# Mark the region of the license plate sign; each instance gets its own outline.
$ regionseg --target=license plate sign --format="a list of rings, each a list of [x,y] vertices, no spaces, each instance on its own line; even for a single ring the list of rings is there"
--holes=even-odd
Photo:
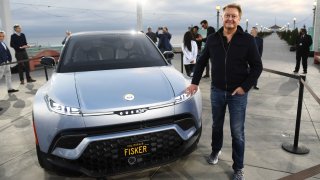
[[[139,142],[137,143],[129,144],[123,147],[123,155],[124,157],[128,157],[132,156],[145,154],[149,152],[150,151],[149,148],[149,144],[145,142]]]

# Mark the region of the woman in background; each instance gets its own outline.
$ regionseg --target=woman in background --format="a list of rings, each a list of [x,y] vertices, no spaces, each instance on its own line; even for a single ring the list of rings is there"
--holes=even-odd
[[[194,40],[192,32],[188,31],[184,34],[184,37],[182,47],[183,57],[183,61],[187,75],[190,77],[194,76],[193,75],[193,69],[196,62],[196,60],[198,52],[198,48],[197,44]]]

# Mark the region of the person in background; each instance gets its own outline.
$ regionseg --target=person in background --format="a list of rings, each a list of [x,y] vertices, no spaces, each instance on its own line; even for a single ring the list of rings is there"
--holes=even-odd
[[[309,54],[310,51],[309,48],[312,44],[312,39],[310,35],[308,35],[306,29],[302,28],[296,41],[296,63],[295,70],[292,72],[297,73],[299,72],[301,59],[302,59],[303,70],[303,74],[307,74],[307,66],[308,62],[307,61]]]
[[[263,39],[260,37],[258,37],[258,28],[256,27],[252,27],[251,31],[251,35],[255,38],[255,40],[260,56],[261,57],[262,57],[263,49]],[[259,87],[257,85],[258,81],[259,80],[255,81],[253,88],[257,90],[259,90]]]
[[[66,42],[67,38],[71,36],[71,31],[68,31],[67,29],[66,34],[66,35],[63,41],[62,40],[62,44],[63,46]]]
[[[25,35],[21,32],[22,30],[20,25],[19,24],[15,24],[13,28],[14,28],[15,33],[11,35],[11,38],[10,45],[15,51],[15,56],[18,62],[18,73],[19,71],[20,84],[24,84],[24,79],[23,72],[25,69],[26,78],[28,83],[37,81],[33,79],[32,79],[30,75],[29,65],[29,61],[23,62],[19,62],[20,61],[29,59],[26,49],[30,47],[27,42],[26,39]]]
[[[198,55],[200,54],[202,45],[202,36],[198,33],[199,29],[199,28],[198,26],[194,26],[191,30],[194,38],[197,44],[198,50]]]
[[[20,90],[13,89],[12,84],[11,76],[11,72],[10,65],[5,64],[12,61],[12,57],[9,49],[5,43],[4,40],[5,36],[5,32],[0,30],[0,78],[1,80],[4,75],[6,79],[7,90],[8,88],[8,93],[12,93],[17,92]],[[0,111],[2,111],[4,109],[0,107]]]
[[[187,75],[187,76],[191,77],[193,76],[193,72],[194,66],[196,62],[198,52],[198,48],[197,43],[192,39],[194,39],[191,31],[187,31],[184,35],[184,37],[182,47],[183,57],[183,61]]]
[[[167,27],[164,26],[164,27],[158,29],[158,32],[157,30],[156,35],[159,39],[158,47],[162,53],[166,51],[172,51],[172,46],[170,42],[172,36],[169,32]],[[170,60],[169,63],[171,64]]]
[[[208,164],[217,164],[223,144],[223,134],[226,109],[228,107],[229,111],[231,135],[232,139],[232,155],[233,163],[232,167],[234,171],[233,180],[244,180],[244,172],[245,132],[245,121],[248,93],[251,88],[262,72],[262,61],[256,45],[255,40],[250,34],[244,32],[242,28],[239,26],[241,18],[242,12],[240,5],[236,4],[229,4],[223,8],[223,13],[222,17],[223,27],[218,30],[218,32],[208,37],[203,51],[197,61],[194,72],[191,84],[187,88],[185,92],[189,95],[194,94],[198,89],[202,74],[206,65],[210,59],[212,65],[211,74],[212,75],[211,90],[212,120],[213,118],[212,129],[211,153],[207,159]],[[248,74],[248,64],[250,68],[250,72]]]
[[[207,30],[207,34],[206,38],[204,38],[203,37],[202,42],[206,43],[207,39],[209,36],[210,35],[215,33],[215,29],[211,26],[209,26],[207,20],[202,20],[200,23],[202,28]],[[210,76],[209,77],[210,68],[209,61],[207,65],[206,66],[205,76],[204,74],[203,78],[209,78]]]
[[[157,42],[157,37],[155,33],[153,31],[152,33],[152,28],[150,27],[149,26],[147,30],[149,31],[145,34],[155,43]]]

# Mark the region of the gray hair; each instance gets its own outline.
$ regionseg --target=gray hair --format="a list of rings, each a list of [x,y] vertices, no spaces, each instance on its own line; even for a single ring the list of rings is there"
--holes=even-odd
[[[4,30],[0,30],[0,33],[5,34],[6,34]]]

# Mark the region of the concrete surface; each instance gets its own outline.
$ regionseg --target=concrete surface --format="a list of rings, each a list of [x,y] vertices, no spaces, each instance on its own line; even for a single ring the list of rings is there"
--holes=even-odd
[[[251,90],[248,103],[246,125],[245,176],[247,180],[277,179],[319,164],[320,160],[320,106],[305,89],[299,145],[304,145],[310,149],[310,153],[305,155],[297,155],[288,153],[281,148],[282,143],[287,142],[293,143],[298,96],[298,86],[296,80],[269,73],[263,72],[258,83],[260,90]],[[37,90],[45,82],[44,71],[40,69],[31,73],[32,77],[38,81],[31,84],[19,85],[18,74],[13,74],[14,87],[21,90],[17,93],[7,95],[6,88],[3,77],[0,81],[0,107],[5,108],[0,113],[0,180],[41,179],[49,180],[68,179],[92,179],[87,177],[65,177],[52,173],[46,172],[39,167],[36,156],[31,118],[33,96]],[[151,179],[155,180],[162,179],[196,180],[201,179],[228,179],[232,178],[231,140],[229,124],[229,116],[227,112],[224,130],[224,142],[221,159],[217,165],[213,166],[206,163],[205,158],[210,153],[211,133],[211,110],[209,96],[210,79],[203,79],[200,84],[203,95],[203,132],[197,150],[188,156],[168,165],[133,173],[115,176],[109,178],[117,180],[131,179],[144,180]],[[289,52],[289,46],[279,39],[277,35],[273,34],[264,40],[264,46],[263,63],[265,68],[291,73],[295,65],[295,52]],[[313,59],[309,58],[307,81],[316,93],[320,95],[320,70],[319,65],[313,65]],[[178,54],[173,61],[175,67],[180,70],[180,58]],[[310,179],[320,179],[320,175],[309,178]]]

